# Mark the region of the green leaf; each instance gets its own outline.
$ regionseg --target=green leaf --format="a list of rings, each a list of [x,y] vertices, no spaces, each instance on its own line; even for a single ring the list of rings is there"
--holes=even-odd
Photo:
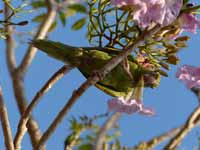
[[[77,149],[82,150],[92,150],[93,146],[91,145],[93,144],[87,143],[82,145]]]
[[[183,4],[187,4],[189,1],[190,0],[183,0]]]
[[[48,32],[52,32],[57,26],[57,22],[55,21],[51,26],[48,31]]]
[[[45,1],[33,1],[31,4],[32,7],[36,9],[38,8],[45,7],[46,6]]]
[[[72,29],[74,30],[78,30],[82,28],[85,24],[86,22],[86,18],[82,18],[78,20],[72,25]]]
[[[33,22],[40,22],[45,18],[46,14],[41,14],[32,19]]]
[[[76,14],[76,11],[69,9],[68,9],[63,13],[65,14],[65,18],[71,17],[72,16]]]
[[[59,18],[63,26],[67,25],[66,24],[66,18],[67,16],[61,11],[57,14],[59,14]]]
[[[79,13],[83,13],[86,14],[87,12],[87,10],[84,5],[78,4],[74,4],[69,6],[68,5],[68,9],[71,9]]]

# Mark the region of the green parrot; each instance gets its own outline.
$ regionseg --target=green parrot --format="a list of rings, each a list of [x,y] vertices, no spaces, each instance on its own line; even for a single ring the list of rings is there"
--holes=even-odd
[[[112,48],[87,47],[75,47],[64,44],[63,43],[46,40],[34,40],[30,43],[34,46],[46,53],[50,56],[72,66],[77,67],[82,74],[87,78],[92,75],[93,71],[100,69],[113,57],[119,54],[122,51]],[[117,97],[125,97],[132,92],[140,76],[146,74],[154,77],[156,82],[150,83],[144,81],[145,87],[149,87],[153,88],[158,86],[160,79],[160,74],[154,71],[150,70],[145,70],[137,61],[131,54],[127,57],[129,68],[128,72],[122,63],[118,65],[101,80],[94,85],[104,92],[112,96]]]

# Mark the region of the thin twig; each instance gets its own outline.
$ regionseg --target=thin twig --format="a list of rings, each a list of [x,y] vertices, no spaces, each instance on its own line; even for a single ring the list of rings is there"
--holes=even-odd
[[[23,137],[25,134],[27,130],[26,125],[28,121],[30,115],[34,107],[38,102],[43,95],[60,79],[65,75],[63,74],[65,74],[73,68],[70,66],[64,65],[66,66],[61,67],[46,83],[37,93],[31,102],[28,106],[26,110],[23,114],[18,125],[18,129],[15,137],[14,140],[15,149],[19,149],[20,146],[22,141]]]
[[[2,127],[3,132],[4,134],[5,146],[7,150],[14,150],[14,147],[12,138],[12,134],[10,124],[8,115],[7,110],[7,109],[4,103],[2,89],[0,84],[0,119]]]
[[[196,126],[197,119],[199,119],[200,117],[200,107],[197,107],[194,111],[190,116],[184,126],[176,136],[170,140],[170,142],[166,145],[164,149],[169,150],[174,150],[178,147],[176,146],[179,146],[184,137]]]
[[[146,32],[139,37],[133,44],[128,46],[127,49],[123,50],[118,56],[114,57],[101,69],[92,76],[87,79],[76,91],[75,90],[71,97],[62,109],[58,114],[52,123],[43,135],[40,140],[37,146],[34,150],[38,150],[48,139],[58,126],[65,116],[69,111],[73,105],[84,92],[91,86],[97,83],[100,79],[99,74],[100,76],[104,77],[108,73],[115,67],[125,58],[132,52],[132,50],[140,45],[142,41],[146,40],[147,38],[152,36],[152,34],[153,34],[159,30],[160,28],[159,26],[155,26],[154,28]],[[97,75],[98,73],[99,75]]]
[[[147,142],[145,142],[148,148],[152,149],[156,146],[157,146],[161,143],[167,140],[168,139],[173,137],[178,134],[181,130],[182,128],[183,130],[184,126],[183,124],[182,126],[172,129],[169,131],[159,136],[152,139]],[[200,125],[200,120],[198,119],[197,119],[194,124],[195,124],[195,128],[196,127]],[[135,147],[133,148],[137,150]]]
[[[172,129],[167,132],[162,134],[162,135],[155,137],[150,140],[146,142],[142,142],[136,146],[135,146],[131,148],[136,150],[141,148],[139,147],[144,147],[144,146],[150,149],[151,149],[157,146],[168,139],[173,137],[177,135],[184,127],[184,125],[181,126],[176,128],[174,128]],[[200,100],[200,90],[199,88],[195,88],[195,87],[190,90],[197,96],[198,100]],[[200,126],[200,115],[199,117],[195,119],[194,123],[194,127]]]
[[[115,112],[110,118],[109,117],[107,121],[106,119],[106,121],[100,129],[97,135],[96,141],[94,146],[94,150],[102,150],[103,148],[103,144],[105,141],[106,134],[113,126],[120,117],[121,115],[121,113],[117,112]]]
[[[146,142],[142,142],[136,146],[135,145],[132,149],[136,150],[140,150],[142,146],[143,148],[146,147],[148,149],[152,149],[156,146],[157,146],[161,143],[168,139],[173,137],[181,130],[183,126],[175,128],[174,128],[167,132],[159,136],[155,137],[152,139]]]
[[[13,26],[5,25],[5,29],[7,34],[6,33],[6,37],[5,41],[7,46],[6,47],[6,58],[8,59],[6,59],[9,71],[12,74],[13,73],[16,67],[16,63],[14,51],[14,44],[15,42],[12,35],[13,33]],[[5,20],[7,20],[7,19],[10,15],[11,12],[9,7],[5,4],[4,8],[5,12],[4,14],[5,16]]]
[[[14,73],[12,77],[13,86],[14,90],[14,92],[16,99],[17,105],[19,109],[20,113],[20,115],[24,115],[23,114],[26,109],[27,104],[26,101],[27,103],[26,97],[24,91],[24,86],[23,82],[18,73]],[[39,127],[37,123],[33,118],[31,115],[27,125],[28,131],[30,135],[31,140],[33,147],[36,145],[41,135]]]
[[[40,147],[47,141],[50,136],[55,130],[56,128],[60,123],[63,119],[66,113],[68,113],[71,108],[77,100],[88,88],[94,84],[96,83],[93,80],[93,78],[91,78],[89,79],[82,84],[76,91],[74,91],[71,97],[58,114],[54,120],[48,128],[44,133],[39,142],[37,146],[34,150],[40,150]],[[95,76],[95,81],[99,79],[97,78],[99,77]]]
[[[45,19],[43,21],[38,29],[38,30],[34,38],[34,40],[39,39],[44,39],[46,36],[50,28],[55,20],[57,12],[54,6],[52,6],[50,0],[46,0],[48,10],[47,11]],[[31,63],[37,51],[37,48],[34,47],[30,44],[28,48],[27,52],[24,57],[19,67],[19,71],[23,73],[24,75],[26,72],[26,71]]]

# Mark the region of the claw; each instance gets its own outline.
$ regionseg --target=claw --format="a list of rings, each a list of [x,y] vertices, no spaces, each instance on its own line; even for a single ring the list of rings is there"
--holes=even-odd
[[[130,72],[130,68],[127,56],[121,63],[122,66],[125,71],[131,79],[132,81],[134,79],[132,73]]]
[[[96,70],[94,70],[92,74],[92,76],[96,76],[101,80],[102,80],[106,77],[105,76],[103,73]]]

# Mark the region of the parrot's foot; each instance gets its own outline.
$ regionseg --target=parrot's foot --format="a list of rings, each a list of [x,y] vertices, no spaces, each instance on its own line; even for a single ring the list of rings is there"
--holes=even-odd
[[[101,80],[103,80],[105,76],[103,73],[97,70],[94,70],[92,74],[92,76],[96,76]]]
[[[122,67],[127,74],[130,78],[132,81],[134,79],[132,73],[130,71],[130,65],[129,64],[127,56],[120,64],[122,65]]]

